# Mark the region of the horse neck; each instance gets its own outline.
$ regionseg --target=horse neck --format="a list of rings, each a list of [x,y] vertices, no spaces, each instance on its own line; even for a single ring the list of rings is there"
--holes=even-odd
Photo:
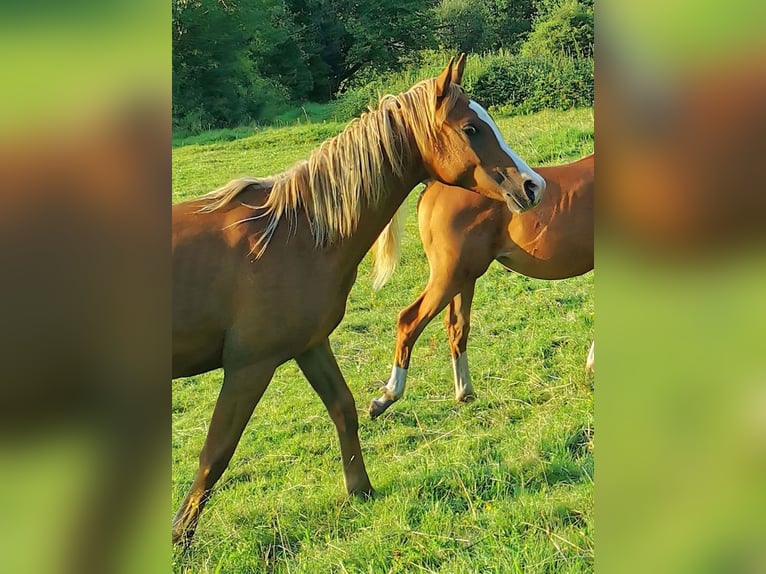
[[[369,250],[377,237],[400,207],[408,195],[415,186],[426,179],[428,175],[421,156],[413,142],[410,149],[415,150],[412,157],[403,162],[402,170],[400,176],[395,175],[389,164],[385,165],[383,176],[384,182],[383,186],[384,190],[377,204],[365,204],[360,215],[358,226],[355,233],[339,242],[337,248],[343,259],[355,269]]]

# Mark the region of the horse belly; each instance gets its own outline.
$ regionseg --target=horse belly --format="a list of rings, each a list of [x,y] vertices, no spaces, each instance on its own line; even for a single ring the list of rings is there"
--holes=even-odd
[[[172,366],[173,378],[191,376],[222,367],[222,359],[224,343],[223,333],[215,333],[203,330],[181,334],[173,332],[173,351]]]
[[[277,283],[263,281],[239,297],[235,314],[236,320],[227,334],[226,352],[245,352],[283,362],[320,343],[329,336],[343,319],[347,298],[354,280],[339,280],[308,273],[311,278],[308,282],[305,277],[289,277],[290,273],[284,270]]]
[[[550,280],[565,279],[586,273],[593,268],[593,251],[592,246],[587,245],[582,246],[573,242],[569,244],[557,243],[551,244],[537,243],[521,246],[514,244],[506,246],[503,252],[496,257],[497,261],[507,269],[529,277]]]

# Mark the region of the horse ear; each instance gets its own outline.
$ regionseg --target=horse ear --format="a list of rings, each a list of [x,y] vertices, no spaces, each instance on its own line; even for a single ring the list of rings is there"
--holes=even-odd
[[[465,67],[466,55],[463,51],[459,56],[455,67],[452,72],[451,82],[456,84],[461,86],[463,74]]]
[[[454,57],[451,57],[448,64],[436,79],[436,87],[435,91],[437,99],[441,98],[447,91],[452,78],[453,70],[452,72]]]

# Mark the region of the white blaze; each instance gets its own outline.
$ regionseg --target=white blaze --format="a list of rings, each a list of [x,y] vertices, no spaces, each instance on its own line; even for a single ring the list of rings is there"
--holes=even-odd
[[[481,120],[487,124],[492,130],[501,148],[512,160],[516,166],[522,178],[527,178],[533,181],[538,187],[540,191],[544,190],[546,184],[544,179],[524,162],[508,145],[504,140],[497,126],[491,117],[483,107],[472,99],[469,104],[469,108],[473,110]]]

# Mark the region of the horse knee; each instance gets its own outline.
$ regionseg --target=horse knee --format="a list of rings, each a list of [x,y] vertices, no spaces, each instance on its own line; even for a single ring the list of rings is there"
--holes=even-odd
[[[397,321],[397,339],[400,341],[406,339],[413,329],[413,324],[417,318],[416,314],[412,313],[409,309],[404,309],[399,315]]]
[[[407,330],[409,327],[417,318],[419,310],[419,304],[414,304],[405,308],[398,314],[397,319],[397,325],[398,329],[403,330]]]

